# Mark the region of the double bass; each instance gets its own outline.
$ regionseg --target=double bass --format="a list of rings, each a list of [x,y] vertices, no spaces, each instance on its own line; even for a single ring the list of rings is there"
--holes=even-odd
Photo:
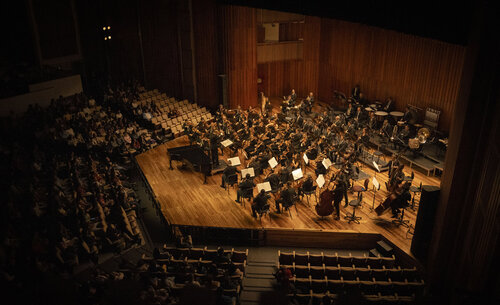
[[[392,204],[397,198],[403,194],[405,187],[404,183],[400,183],[394,187],[394,189],[384,201],[376,208],[375,209],[377,216],[381,216],[386,211],[390,208]]]
[[[315,209],[318,215],[323,217],[324,216],[328,216],[332,214],[334,210],[333,202],[335,198],[335,191],[330,190],[328,187],[331,182],[336,180],[337,176],[338,175],[334,175],[330,180],[326,188],[320,195],[319,202],[315,207]]]

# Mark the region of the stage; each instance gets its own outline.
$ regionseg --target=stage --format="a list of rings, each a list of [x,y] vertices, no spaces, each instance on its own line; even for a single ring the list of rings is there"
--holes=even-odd
[[[374,195],[371,181],[374,174],[373,169],[358,162],[361,170],[370,176],[369,191],[364,193],[362,208],[356,210],[356,215],[362,217],[359,225],[353,222],[349,223],[344,218],[347,212],[352,213],[352,207],[341,208],[341,219],[337,221],[331,216],[322,219],[315,212],[315,197],[312,195],[309,206],[305,196],[290,212],[276,213],[273,196],[269,201],[271,208],[269,215],[260,219],[252,218],[250,205],[248,201],[244,204],[235,202],[237,185],[226,190],[220,187],[221,181],[221,173],[207,177],[207,184],[203,183],[204,175],[189,168],[181,169],[181,162],[173,162],[173,170],[170,170],[167,148],[189,145],[187,137],[182,136],[136,156],[136,160],[154,196],[165,219],[170,225],[177,226],[208,227],[254,230],[266,229],[313,230],[325,232],[333,232],[350,236],[354,233],[380,234],[409,255],[412,235],[408,233],[408,228],[391,224],[392,219],[390,210],[379,217],[376,213],[371,211]],[[387,179],[387,171],[375,175],[381,186],[379,191],[375,193],[375,208],[388,196],[385,186]],[[427,176],[416,170],[413,185],[418,186],[421,181],[423,185],[440,185],[440,178]],[[414,227],[417,211],[416,206],[415,209],[407,208],[405,217]],[[241,165],[237,168],[241,170],[246,162],[245,158],[240,154]],[[313,168],[306,168],[304,175],[311,174],[315,177]],[[353,199],[357,194],[348,193],[349,200]],[[404,168],[407,176],[411,174],[410,168]],[[256,183],[262,182],[262,176],[255,179]],[[219,158],[227,160],[227,153]],[[362,184],[364,180],[358,180],[354,184]],[[254,195],[258,194],[255,187]],[[419,196],[415,199],[418,203]]]

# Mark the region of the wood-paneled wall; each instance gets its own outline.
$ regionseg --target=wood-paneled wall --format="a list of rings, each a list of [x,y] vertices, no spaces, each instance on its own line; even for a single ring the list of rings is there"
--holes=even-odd
[[[144,62],[147,88],[157,88],[165,92],[170,96],[174,96],[179,98],[183,98],[181,76],[177,21],[177,16],[176,9],[178,4],[176,0],[171,0],[165,1],[156,0],[152,1],[139,1],[139,9],[144,55]]]
[[[320,58],[319,99],[326,101],[333,101],[333,90],[339,90],[347,94],[355,84],[360,84],[361,90],[369,100],[383,100],[390,96],[396,101],[396,109],[403,110],[407,104],[415,105],[425,110],[428,106],[442,110],[438,129],[445,130],[449,129],[454,107],[457,97],[464,58],[464,47],[369,26],[330,19],[322,19],[321,34]]]
[[[288,94],[292,88],[296,90],[297,94],[304,97],[311,91],[316,93],[318,89],[319,69],[319,53],[321,29],[321,18],[306,16],[303,26],[303,60],[284,61],[260,64],[258,66],[258,76],[263,80],[259,87],[259,91],[263,91],[267,96],[282,96]]]
[[[196,80],[197,86],[197,103],[215,109],[219,103],[219,99],[218,88],[219,88],[217,76],[218,72],[218,62],[219,56],[218,52],[217,9],[215,1],[199,0],[192,0],[194,43]]]
[[[221,29],[222,40],[221,41],[222,47],[221,58],[223,62],[223,70],[227,76],[228,84],[228,100],[230,108],[235,108],[239,105],[243,108],[257,105],[257,73],[256,50],[257,37],[256,36],[256,16],[254,8],[235,6],[228,6],[224,5],[219,8],[220,13],[219,18],[222,24]]]

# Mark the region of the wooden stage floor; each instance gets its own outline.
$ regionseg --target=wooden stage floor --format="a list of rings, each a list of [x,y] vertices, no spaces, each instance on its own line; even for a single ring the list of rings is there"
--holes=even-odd
[[[183,136],[136,156],[136,159],[155,196],[168,223],[172,225],[245,229],[279,228],[290,229],[305,229],[337,232],[364,233],[378,233],[383,235],[402,250],[409,254],[412,235],[407,233],[409,229],[392,224],[391,212],[387,211],[380,217],[370,210],[373,200],[373,191],[365,192],[362,209],[356,209],[356,215],[362,217],[359,224],[347,222],[344,218],[346,212],[353,212],[351,207],[341,208],[341,219],[337,221],[330,216],[322,219],[315,212],[315,200],[313,196],[309,207],[306,197],[291,210],[291,218],[288,213],[276,214],[273,197],[270,200],[271,212],[260,220],[252,217],[249,201],[244,206],[236,202],[236,188],[229,188],[229,192],[221,187],[221,174],[207,177],[207,184],[203,184],[203,175],[191,169],[179,169],[180,163],[174,161],[173,170],[169,170],[169,159],[167,155],[167,148],[182,146],[188,144],[187,136]],[[381,188],[375,195],[375,207],[388,196],[384,183],[387,179],[387,172],[377,173],[377,180],[382,184]],[[413,185],[418,186],[421,181],[423,185],[440,185],[440,179],[436,177],[430,177],[416,170]],[[415,225],[417,210],[407,208],[404,218],[410,220],[410,224]],[[361,170],[373,177],[374,171],[370,168],[364,165]],[[305,175],[310,173],[315,178],[313,169],[307,167]],[[349,199],[355,198],[356,194],[348,193]],[[256,183],[261,182],[262,176],[256,178]],[[240,156],[243,164],[245,164],[244,157]],[[405,168],[406,175],[412,174]],[[369,188],[372,189],[371,178]],[[360,180],[356,184],[364,182]]]

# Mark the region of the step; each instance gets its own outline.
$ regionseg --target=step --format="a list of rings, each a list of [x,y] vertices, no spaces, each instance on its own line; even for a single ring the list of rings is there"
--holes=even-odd
[[[275,285],[276,281],[274,278],[253,278],[245,277],[243,280],[243,286],[245,290],[252,288],[271,288]]]
[[[260,292],[253,292],[243,290],[240,296],[240,303],[243,304],[249,302],[247,303],[252,303],[259,304],[260,300]]]
[[[385,256],[389,257],[392,256],[393,252],[393,248],[388,244],[385,241],[381,240],[377,242],[377,247],[379,251],[380,252]]]
[[[272,276],[276,270],[274,266],[257,266],[249,265],[245,268],[245,272],[246,276],[251,275],[259,275]]]
[[[378,250],[376,249],[378,248],[374,248],[369,251],[369,256],[372,257],[377,257],[382,256]]]
[[[274,261],[259,261],[247,260],[247,265],[250,266],[276,266],[276,262]]]

